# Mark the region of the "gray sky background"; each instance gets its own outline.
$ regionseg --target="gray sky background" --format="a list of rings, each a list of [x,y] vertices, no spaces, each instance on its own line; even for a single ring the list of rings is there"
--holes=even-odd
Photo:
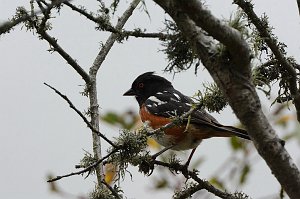
[[[47,82],[68,96],[80,110],[87,110],[89,100],[78,93],[82,91],[83,80],[57,53],[50,54],[47,50],[50,46],[44,41],[38,40],[36,36],[18,26],[15,30],[10,33],[0,37],[0,57],[1,61],[0,84],[1,96],[0,111],[0,194],[1,198],[11,198],[16,199],[37,198],[54,199],[60,197],[50,193],[46,178],[49,173],[56,175],[66,174],[75,170],[74,166],[83,156],[83,149],[91,151],[91,134],[79,117],[64,101],[49,89],[42,84]],[[158,51],[161,47],[159,42],[154,39],[140,39],[130,38],[128,42],[115,45],[100,69],[98,77],[98,87],[99,103],[102,113],[111,110],[120,112],[130,109],[138,110],[138,106],[134,99],[121,96],[129,87],[136,76],[146,71],[155,71],[172,81],[175,87],[190,96],[198,89],[202,89],[201,84],[212,80],[205,70],[200,69],[197,76],[193,75],[193,70],[176,75],[173,80],[171,74],[163,74],[162,70],[167,63],[164,55]],[[104,42],[109,34],[95,31],[92,23],[65,8],[61,11],[61,16],[53,20],[54,29],[50,34],[57,38],[60,45],[76,59],[87,70],[91,65],[99,50],[100,42]],[[255,9],[259,15],[265,12],[269,16],[271,23],[275,28],[274,33],[284,42],[288,45],[288,54],[294,56],[299,63],[300,48],[299,39],[299,19],[296,0],[267,0],[261,1],[255,0]],[[208,179],[212,173],[229,155],[228,139],[211,139],[204,142],[199,148],[196,155],[205,157],[205,161],[200,168],[200,177]],[[254,198],[272,194],[279,190],[279,185],[271,174],[264,162],[261,161],[253,167],[253,172],[248,184],[240,189]],[[128,176],[122,186],[128,198],[171,198],[172,191],[152,192],[151,183],[155,176],[147,178],[136,172],[137,168],[130,168],[134,175],[132,182]],[[150,31],[157,31],[162,25],[162,21],[166,16],[162,10],[151,1],[146,1],[151,19],[143,12],[136,10],[126,26],[127,30],[139,27],[146,28]],[[59,186],[69,193],[84,195],[93,189],[95,178],[84,180],[80,175],[59,181]],[[29,3],[25,0],[0,0],[0,23],[13,16],[16,6],[25,5],[28,9]],[[206,1],[215,16],[227,18],[235,8],[230,1]],[[233,126],[237,121],[231,110],[228,108],[220,114],[213,114],[220,122]],[[299,165],[299,148],[296,142],[288,143],[287,148]],[[101,125],[101,131],[111,138],[119,135],[119,129]],[[123,12],[127,5],[124,0],[119,9],[119,14]],[[95,1],[87,1],[90,7],[94,9]],[[86,1],[73,1],[83,5]],[[107,145],[103,141],[104,149]]]

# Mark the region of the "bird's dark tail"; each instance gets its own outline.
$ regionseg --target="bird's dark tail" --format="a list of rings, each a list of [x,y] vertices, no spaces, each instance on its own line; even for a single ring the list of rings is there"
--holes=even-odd
[[[244,139],[251,140],[251,139],[248,134],[246,130],[231,126],[223,126],[223,128],[232,133],[236,136]]]
[[[222,126],[222,128],[227,129],[227,131],[231,132],[232,134],[236,136],[244,139],[251,140],[251,139],[248,134],[246,130],[241,129],[231,126]],[[285,146],[285,141],[281,139],[278,140],[282,146]]]

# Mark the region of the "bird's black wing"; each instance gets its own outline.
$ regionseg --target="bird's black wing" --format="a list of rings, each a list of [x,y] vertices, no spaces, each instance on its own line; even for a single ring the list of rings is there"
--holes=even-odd
[[[187,112],[192,108],[193,104],[194,103],[192,99],[184,95],[178,91],[174,89],[170,90],[168,90],[156,93],[155,95],[151,96],[145,101],[145,105],[148,111],[153,114],[155,115],[169,118],[176,117],[180,116]],[[204,110],[202,109],[196,109],[191,115],[191,122],[196,123],[208,125],[214,125],[214,123],[218,123],[217,120],[210,115]]]
[[[160,92],[156,93],[155,95],[151,96],[145,101],[145,105],[148,111],[153,114],[159,116],[170,118],[174,118],[180,116],[189,111],[192,107],[194,103],[192,99],[184,95],[178,91],[174,89],[169,89],[171,90],[167,90]],[[209,127],[221,132],[227,131],[232,133],[238,136],[246,139],[250,139],[245,130],[244,130],[229,126],[225,126],[219,123],[214,117],[208,114],[203,108],[196,109],[191,115],[190,123],[204,126]],[[189,120],[186,117],[185,121]]]

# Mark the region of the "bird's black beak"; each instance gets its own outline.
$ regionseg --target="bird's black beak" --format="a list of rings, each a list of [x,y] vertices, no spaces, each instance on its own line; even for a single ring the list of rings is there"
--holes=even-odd
[[[122,95],[124,96],[134,96],[137,94],[135,92],[132,88],[130,89],[126,92]]]

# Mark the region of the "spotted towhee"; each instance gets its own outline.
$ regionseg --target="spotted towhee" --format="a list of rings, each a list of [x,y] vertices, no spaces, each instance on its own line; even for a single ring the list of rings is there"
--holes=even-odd
[[[140,108],[140,117],[143,122],[147,122],[149,126],[155,129],[159,128],[171,122],[175,118],[189,111],[194,103],[192,99],[175,89],[169,81],[162,77],[153,74],[155,72],[146,72],[136,78],[132,84],[132,86],[128,91],[124,93],[124,96],[135,96]],[[166,147],[172,147],[173,150],[182,150],[193,149],[188,161],[189,162],[196,148],[203,139],[214,137],[225,137],[238,136],[238,137],[250,140],[250,138],[245,130],[230,126],[225,126],[219,123],[216,119],[206,112],[202,107],[192,112],[188,122],[188,118],[184,119],[184,123],[174,127],[163,130],[165,134],[154,137],[158,143]]]

